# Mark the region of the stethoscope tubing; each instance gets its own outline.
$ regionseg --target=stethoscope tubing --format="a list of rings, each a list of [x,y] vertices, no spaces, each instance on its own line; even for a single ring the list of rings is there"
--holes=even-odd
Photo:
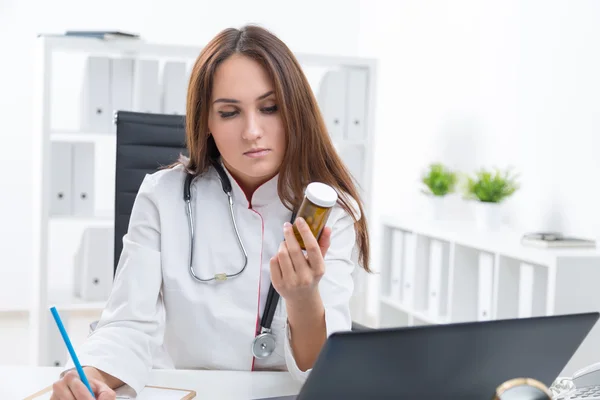
[[[195,235],[194,228],[195,224],[191,201],[191,184],[194,176],[188,174],[185,180],[183,191],[190,238],[189,271],[195,281],[203,283],[208,283],[214,281],[224,281],[238,276],[246,269],[248,262],[248,257],[247,252],[240,235],[234,213],[231,185],[226,175],[221,166],[217,163],[212,163],[217,171],[222,184],[223,190],[228,197],[228,201],[230,213],[230,217],[237,239],[238,245],[242,252],[244,257],[244,265],[239,271],[233,274],[220,273],[210,278],[202,278],[195,273],[193,266],[193,260]],[[269,290],[263,314],[260,325],[260,331],[257,332],[252,344],[252,352],[254,357],[262,359],[268,357],[274,350],[276,345],[276,341],[271,329],[271,325],[280,296],[271,284]],[[291,220],[293,224],[296,213],[293,212]]]

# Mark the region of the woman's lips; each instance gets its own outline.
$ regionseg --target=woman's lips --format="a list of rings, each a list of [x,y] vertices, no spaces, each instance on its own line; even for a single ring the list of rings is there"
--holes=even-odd
[[[263,157],[269,153],[271,151],[268,149],[253,149],[255,150],[251,150],[245,153],[244,154],[249,157],[254,158],[258,158]]]

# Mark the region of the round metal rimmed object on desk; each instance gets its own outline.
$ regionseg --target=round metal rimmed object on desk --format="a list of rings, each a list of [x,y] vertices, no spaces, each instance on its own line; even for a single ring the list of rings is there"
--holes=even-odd
[[[552,396],[548,388],[540,382],[531,378],[516,378],[507,381],[497,387],[495,395],[492,398],[492,400],[552,400]]]
[[[276,345],[276,341],[274,335],[268,332],[265,332],[255,337],[253,341],[252,350],[254,357],[261,359],[266,358],[272,354],[275,349]]]

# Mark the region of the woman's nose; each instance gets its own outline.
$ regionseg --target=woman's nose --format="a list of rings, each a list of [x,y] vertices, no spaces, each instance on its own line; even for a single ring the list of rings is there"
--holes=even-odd
[[[249,113],[246,121],[246,125],[243,134],[243,139],[251,141],[261,137],[263,133],[260,124],[259,116],[255,113]]]

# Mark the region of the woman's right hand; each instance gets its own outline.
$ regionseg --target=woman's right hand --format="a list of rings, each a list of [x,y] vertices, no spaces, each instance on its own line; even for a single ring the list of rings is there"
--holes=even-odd
[[[85,384],[80,379],[76,370],[71,370],[65,374],[62,378],[54,383],[52,387],[53,392],[50,400],[94,400]],[[88,380],[97,400],[116,400],[116,393],[102,380],[102,376],[97,370],[85,368],[85,372]]]

